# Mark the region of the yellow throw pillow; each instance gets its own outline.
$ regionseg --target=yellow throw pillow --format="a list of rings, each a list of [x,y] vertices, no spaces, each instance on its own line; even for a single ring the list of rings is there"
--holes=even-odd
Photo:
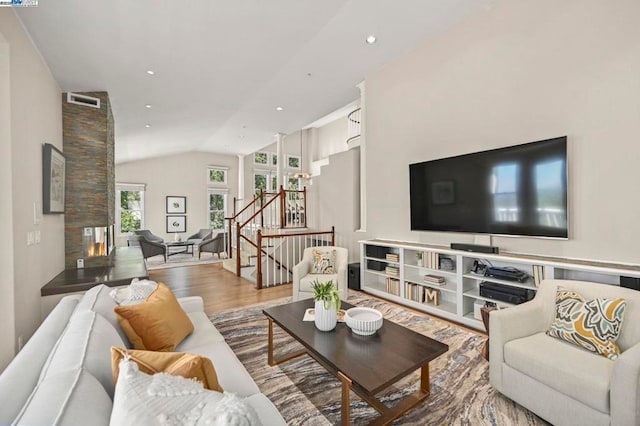
[[[223,388],[219,385],[217,375],[212,361],[208,358],[198,355],[188,353],[174,352],[161,352],[137,350],[131,350],[115,347],[111,347],[111,357],[113,380],[115,386],[119,373],[119,366],[122,359],[128,356],[130,360],[138,364],[139,371],[152,375],[158,373],[162,372],[173,375],[188,378],[194,378],[201,382],[205,389],[221,392],[223,392]]]
[[[194,331],[194,327],[190,320],[169,288],[164,283],[159,283],[157,288],[147,299],[143,304],[120,306],[114,308],[120,325],[135,348],[141,350],[166,351],[173,351],[178,344]]]

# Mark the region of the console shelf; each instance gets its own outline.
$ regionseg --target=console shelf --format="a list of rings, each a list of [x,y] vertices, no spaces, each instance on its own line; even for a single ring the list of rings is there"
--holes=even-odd
[[[584,280],[618,285],[620,276],[640,277],[640,266],[529,255],[521,255],[509,253],[490,254],[453,250],[447,247],[410,242],[376,239],[360,241],[361,251],[361,281],[363,290],[391,301],[478,329],[483,330],[484,326],[478,315],[478,307],[488,302],[506,308],[514,304],[480,296],[480,282],[488,282],[520,289],[537,290],[536,282],[533,278],[534,271],[540,274],[537,281],[547,278]],[[474,261],[499,267],[514,267],[528,274],[530,278],[523,282],[503,280],[472,273]],[[411,300],[418,294],[424,296],[428,290],[437,290],[439,294],[439,304]],[[444,278],[444,284],[438,285],[424,280],[424,275],[435,275]],[[384,272],[387,265],[398,269],[398,275],[390,275]],[[414,285],[424,288],[416,293]]]

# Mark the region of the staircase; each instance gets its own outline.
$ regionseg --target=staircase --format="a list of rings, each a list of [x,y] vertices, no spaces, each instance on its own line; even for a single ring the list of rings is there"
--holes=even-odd
[[[236,213],[236,200],[234,200],[234,215],[226,219],[226,230],[228,235],[227,250],[229,258],[222,262],[224,268],[255,283],[257,289],[290,282],[292,277],[291,268],[300,261],[305,247],[321,245],[334,245],[334,230],[328,231],[307,231],[306,187],[302,190],[286,190],[281,187],[277,193],[261,192]]]

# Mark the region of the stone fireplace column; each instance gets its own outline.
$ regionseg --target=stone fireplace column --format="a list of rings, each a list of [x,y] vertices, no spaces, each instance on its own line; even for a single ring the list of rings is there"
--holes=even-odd
[[[83,242],[86,228],[107,227],[115,224],[115,198],[114,121],[107,92],[88,92],[84,93],[63,93],[62,98],[63,124],[63,152],[66,158],[65,255],[65,269],[76,268],[77,259],[84,259],[84,267],[107,266],[110,262],[110,256],[87,257]]]

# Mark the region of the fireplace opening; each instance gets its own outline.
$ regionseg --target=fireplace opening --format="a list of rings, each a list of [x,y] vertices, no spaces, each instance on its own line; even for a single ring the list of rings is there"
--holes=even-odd
[[[83,253],[85,258],[108,256],[114,248],[114,225],[103,227],[85,227],[83,230]]]

